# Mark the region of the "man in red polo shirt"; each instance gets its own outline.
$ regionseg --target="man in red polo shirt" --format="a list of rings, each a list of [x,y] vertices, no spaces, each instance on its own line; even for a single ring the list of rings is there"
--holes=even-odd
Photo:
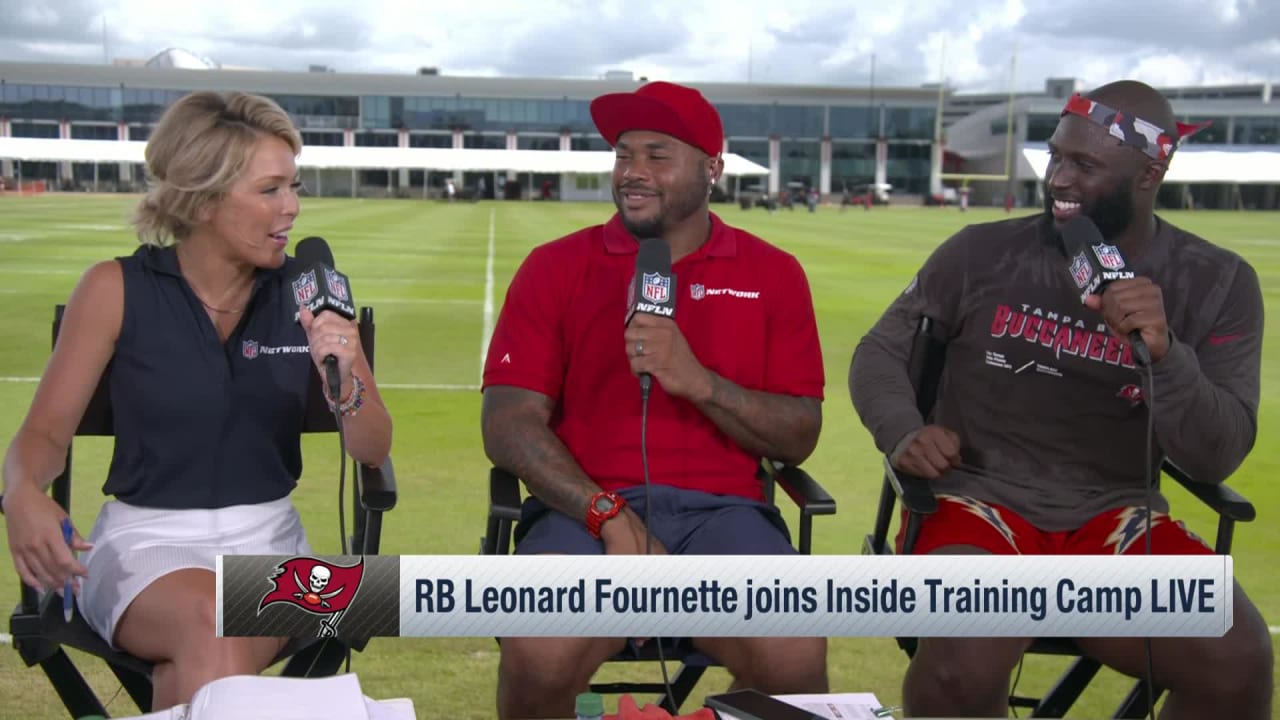
[[[616,150],[612,192],[618,212],[605,224],[589,227],[534,249],[513,277],[485,365],[482,423],[486,453],[495,464],[519,475],[531,490],[516,531],[517,554],[794,554],[787,528],[776,508],[766,504],[755,471],[762,456],[797,464],[812,453],[820,431],[824,373],[812,301],[804,271],[793,256],[748,233],[725,225],[708,207],[709,193],[723,171],[723,132],[718,112],[696,89],[656,81],[629,93],[604,94],[590,105],[595,125]],[[625,647],[619,638],[503,638],[497,702],[501,717],[571,717],[574,699],[602,663]],[[694,640],[699,649],[724,664],[740,685],[774,693],[827,691],[825,638],[708,638]],[[638,239],[659,237],[670,246],[678,305],[675,319],[638,313],[625,328],[629,284],[635,271]],[[654,379],[647,415],[648,494],[641,452],[641,400],[638,376],[646,372]]]

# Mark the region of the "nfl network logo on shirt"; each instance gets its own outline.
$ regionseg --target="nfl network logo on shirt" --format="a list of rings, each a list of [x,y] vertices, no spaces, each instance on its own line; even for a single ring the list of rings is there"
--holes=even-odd
[[[643,273],[642,294],[645,299],[654,303],[665,303],[669,300],[670,282],[670,278],[664,276],[658,273]]]
[[[255,340],[245,340],[242,344],[242,354],[247,359],[253,359],[258,356],[259,348],[259,343]]]
[[[693,300],[702,300],[706,295],[706,286],[700,283],[695,283],[690,286],[690,292]]]

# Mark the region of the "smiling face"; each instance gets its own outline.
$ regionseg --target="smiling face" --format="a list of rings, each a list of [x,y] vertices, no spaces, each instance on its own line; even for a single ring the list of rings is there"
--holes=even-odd
[[[282,138],[263,134],[253,146],[247,164],[225,195],[209,207],[206,224],[211,234],[225,243],[228,253],[234,258],[256,267],[275,268],[284,264],[289,231],[300,211],[296,162],[293,150]]]
[[[615,164],[612,177],[614,202],[628,231],[637,238],[662,237],[675,227],[706,209],[711,186],[718,177],[723,162],[718,158],[711,158],[693,146],[661,133],[637,130],[624,133],[618,140],[615,150]]]
[[[1045,177],[1045,197],[1046,213],[1050,215],[1057,230],[1073,217],[1082,214],[1094,221],[1105,238],[1112,238],[1121,234],[1133,221],[1138,177],[1146,165],[1141,152],[1122,145],[1102,127],[1076,115],[1066,115],[1060,121],[1049,143],[1050,158]]]

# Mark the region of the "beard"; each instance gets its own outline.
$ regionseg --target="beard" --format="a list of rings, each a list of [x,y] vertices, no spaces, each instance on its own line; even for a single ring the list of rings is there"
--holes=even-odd
[[[664,237],[667,230],[698,212],[705,206],[711,185],[708,177],[700,170],[689,179],[678,183],[664,190],[655,190],[658,206],[656,213],[648,217],[637,217],[629,215],[622,202],[622,193],[633,184],[615,184],[612,191],[614,201],[624,226],[633,236],[639,239]],[[636,183],[635,187],[644,187]]]
[[[1133,218],[1134,201],[1132,193],[1125,183],[1115,189],[1101,196],[1090,206],[1088,214],[1105,238],[1111,239],[1117,237],[1130,226]]]
[[[1110,240],[1118,236],[1127,229],[1132,221],[1134,212],[1134,198],[1128,182],[1120,182],[1111,190],[1104,193],[1091,202],[1081,208],[1081,214],[1093,221],[1104,238]],[[1049,222],[1053,221],[1052,209],[1054,201],[1050,190],[1046,185],[1044,193],[1044,209]]]

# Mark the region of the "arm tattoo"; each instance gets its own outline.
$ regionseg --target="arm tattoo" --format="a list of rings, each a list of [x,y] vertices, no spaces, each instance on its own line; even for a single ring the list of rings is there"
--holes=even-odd
[[[708,400],[698,405],[699,409],[743,449],[767,458],[793,464],[799,464],[812,453],[816,445],[822,422],[821,403],[815,398],[784,395],[746,389],[712,372],[712,393]]]
[[[486,454],[493,463],[522,479],[531,493],[552,508],[574,518],[585,518],[590,497],[601,490],[584,472],[548,424],[554,404],[551,399],[537,392],[509,386],[493,386],[484,391],[482,408],[482,433]]]

